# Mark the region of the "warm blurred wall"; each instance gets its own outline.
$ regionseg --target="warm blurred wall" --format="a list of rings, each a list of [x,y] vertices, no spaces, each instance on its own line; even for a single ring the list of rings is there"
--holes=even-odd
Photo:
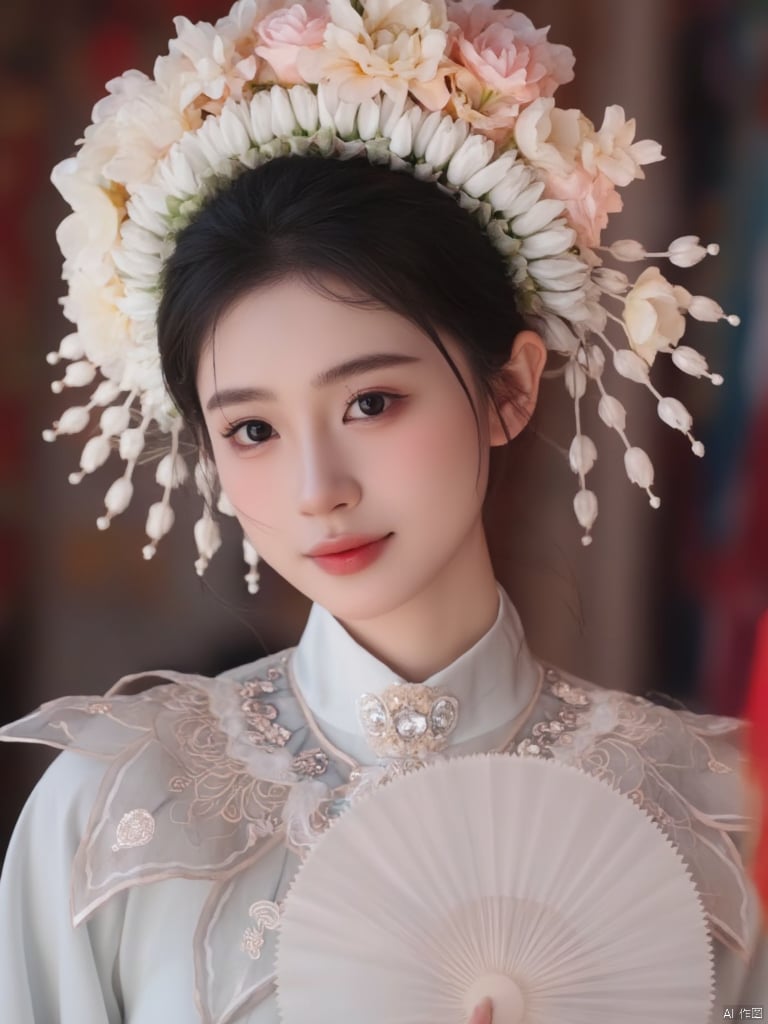
[[[207,0],[190,0],[182,11],[165,0],[71,0],[52,7],[43,20],[34,6],[13,2],[0,27],[0,70],[8,97],[0,115],[0,294],[5,361],[0,380],[0,638],[4,646],[0,718],[9,719],[58,694],[102,691],[123,673],[159,666],[208,672],[295,642],[307,604],[264,569],[262,595],[249,601],[242,585],[236,540],[218,558],[204,585],[194,576],[191,525],[197,510],[190,506],[152,564],[142,561],[144,506],[139,502],[104,535],[93,528],[111,477],[108,469],[73,489],[66,481],[80,454],[77,439],[45,447],[37,438],[62,405],[47,389],[52,373],[43,358],[67,329],[57,307],[59,263],[54,228],[67,211],[47,181],[48,168],[71,152],[107,79],[132,65],[150,71],[153,54],[165,49],[172,13],[214,19],[224,8]],[[697,658],[690,651],[700,635],[693,626],[698,583],[685,566],[701,566],[702,546],[688,547],[688,563],[681,564],[682,539],[691,536],[689,495],[706,490],[706,469],[692,460],[685,440],[659,427],[649,395],[630,387],[624,392],[637,442],[653,452],[666,505],[656,513],[623,476],[620,449],[593,416],[586,424],[606,451],[594,474],[602,510],[593,547],[583,551],[571,513],[573,477],[549,445],[533,439],[519,450],[502,524],[511,541],[510,588],[522,609],[535,651],[606,685],[635,690],[656,688],[692,693]],[[620,103],[638,119],[639,136],[659,139],[672,159],[648,169],[648,182],[627,189],[627,207],[613,237],[641,237],[649,249],[660,248],[677,235],[695,231],[728,241],[728,256],[696,278],[702,290],[720,295],[741,245],[736,232],[723,237],[718,192],[728,174],[727,157],[715,177],[692,165],[686,139],[695,125],[685,107],[687,76],[708,66],[709,53],[697,48],[696,30],[707,11],[741,17],[740,5],[680,0],[526,0],[517,5],[539,24],[552,23],[551,39],[571,45],[577,54],[577,81],[559,99],[600,121],[606,102]],[[11,820],[41,761],[29,752],[0,745],[0,768],[20,783],[7,791],[6,819]],[[560,381],[547,386],[540,419],[542,433],[568,445],[570,421]],[[709,145],[724,152],[730,137],[722,105],[707,122],[707,105],[717,102],[702,92],[696,125],[710,124]],[[719,409],[703,382],[683,385],[706,422]]]

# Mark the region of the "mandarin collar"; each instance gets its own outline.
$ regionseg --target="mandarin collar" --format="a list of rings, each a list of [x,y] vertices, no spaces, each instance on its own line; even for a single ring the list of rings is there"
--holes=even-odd
[[[510,727],[533,700],[541,681],[541,668],[528,649],[518,614],[505,590],[497,583],[499,606],[496,619],[487,632],[455,660],[419,684],[412,683],[397,674],[358,643],[335,617],[319,604],[313,604],[303,633],[291,659],[291,672],[298,697],[329,741],[360,764],[372,764],[397,756],[423,756],[432,752],[473,753],[494,749],[509,733]],[[384,715],[388,720],[387,737],[382,736]]]

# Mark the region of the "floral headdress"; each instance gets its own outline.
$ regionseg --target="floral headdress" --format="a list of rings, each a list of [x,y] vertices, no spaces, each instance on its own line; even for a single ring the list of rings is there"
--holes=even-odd
[[[634,280],[604,262],[666,257],[677,267],[690,267],[718,249],[692,236],[675,239],[664,253],[648,253],[634,240],[600,245],[610,215],[623,208],[619,190],[643,175],[643,165],[663,159],[657,142],[635,140],[635,125],[618,106],[609,107],[599,130],[580,111],[559,109],[552,96],[574,76],[571,49],[554,44],[520,12],[494,9],[494,0],[306,0],[282,7],[277,0],[241,0],[214,25],[177,18],[168,54],[156,60],[153,79],[133,70],[107,84],[109,95],[97,104],[77,155],[55,167],[52,180],[73,210],[57,231],[68,285],[63,314],[76,326],[48,361],[69,363],[54,391],[98,383],[84,404],[67,409],[44,438],[86,431],[101,408],[99,431],[86,442],[73,484],[102,465],[116,448],[126,469],[107,491],[101,529],[128,506],[133,494],[132,478],[150,430],[167,433],[171,445],[155,470],[163,495],[148,509],[146,558],[174,523],[170,492],[189,476],[180,448],[181,419],[163,383],[157,344],[158,281],[177,234],[222,182],[277,156],[319,154],[332,158],[362,157],[437,184],[471,213],[506,260],[516,306],[558,356],[576,419],[568,460],[580,484],[573,505],[587,545],[599,506],[585,479],[597,459],[596,445],[581,429],[581,401],[590,383],[599,393],[599,416],[622,439],[627,476],[657,505],[651,460],[627,438],[625,409],[603,383],[606,365],[652,392],[661,420],[687,435],[697,456],[704,448],[692,435],[692,418],[681,402],[658,393],[648,374],[658,354],[668,355],[681,371],[721,383],[697,351],[681,344],[687,314],[699,320],[739,322],[711,300],[672,285],[654,265]],[[210,509],[211,489],[202,463],[194,475],[206,506],[195,530],[200,574],[221,543]],[[257,555],[246,541],[249,590],[257,590]]]

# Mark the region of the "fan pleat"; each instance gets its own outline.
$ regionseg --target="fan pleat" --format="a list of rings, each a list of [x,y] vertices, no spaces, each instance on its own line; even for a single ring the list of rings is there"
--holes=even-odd
[[[702,907],[682,859],[655,823],[626,797],[586,773],[554,763],[508,755],[483,755],[441,762],[392,782],[353,806],[334,824],[301,868],[286,900],[277,956],[278,1006],[286,1024],[335,1024],[342,1019],[377,1024],[460,1024],[468,1019],[467,992],[488,974],[514,979],[523,996],[525,1018],[516,1024],[646,1024],[655,1018],[698,1024],[707,1019],[712,995],[711,955]],[[493,1024],[510,1024],[498,1010]]]

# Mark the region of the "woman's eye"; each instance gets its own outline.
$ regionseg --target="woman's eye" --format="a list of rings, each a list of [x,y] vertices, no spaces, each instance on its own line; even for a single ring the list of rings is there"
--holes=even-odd
[[[225,437],[234,439],[235,443],[243,447],[254,447],[262,444],[272,436],[272,427],[264,421],[256,420],[250,420],[234,425],[225,433]]]
[[[356,396],[350,404],[349,409],[356,405],[360,410],[363,415],[350,417],[354,419],[370,418],[382,415],[399,396],[394,395],[384,392],[379,392],[371,391]]]

